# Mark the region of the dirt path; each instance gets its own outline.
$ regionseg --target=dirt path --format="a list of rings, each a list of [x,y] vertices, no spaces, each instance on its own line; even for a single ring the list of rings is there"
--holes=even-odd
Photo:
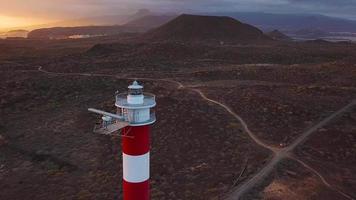
[[[312,171],[319,176],[322,182],[328,187],[341,194],[347,198],[353,200],[353,198],[339,190],[333,186],[328,183],[322,175],[312,168],[300,160],[290,156],[289,154],[299,145],[305,141],[308,137],[318,129],[325,125],[332,120],[349,109],[356,104],[356,100],[352,101],[352,102],[318,123],[306,131],[301,135],[290,145],[284,148],[277,148],[272,146],[265,143],[256,136],[248,127],[247,123],[237,114],[230,108],[226,105],[222,103],[215,100],[209,98],[200,90],[193,87],[183,85],[181,82],[170,79],[137,78],[105,74],[93,73],[62,73],[50,72],[42,69],[41,65],[37,70],[46,74],[60,76],[78,76],[101,77],[109,77],[117,79],[136,80],[161,81],[165,82],[169,82],[177,85],[177,89],[187,89],[195,92],[199,94],[202,98],[208,102],[215,104],[223,108],[237,120],[239,121],[243,129],[254,142],[260,146],[271,151],[273,154],[272,158],[260,171],[247,181],[243,183],[230,193],[227,199],[240,199],[243,195],[254,187],[262,181],[263,181],[266,176],[270,174],[278,163],[283,159],[288,157],[300,163],[305,167]]]
[[[290,158],[296,161],[312,172],[319,177],[319,178],[325,186],[326,186],[330,189],[335,191],[340,194],[346,198],[350,200],[355,200],[354,198],[347,194],[343,192],[334,186],[331,185],[320,173],[309,165],[307,164],[303,161],[299,159],[294,156],[291,156],[287,158]]]
[[[333,119],[337,117],[349,109],[356,104],[356,101],[352,101],[352,102],[339,110],[335,112],[331,115],[318,123],[306,131],[295,140],[292,144],[285,148],[279,150],[279,151],[275,152],[275,154],[271,161],[262,169],[250,179],[244,183],[229,195],[228,199],[240,199],[244,194],[255,186],[263,180],[274,168],[281,160],[287,157],[288,157],[289,153],[294,150],[297,146],[307,139],[310,135]],[[322,177],[319,173],[318,175]]]
[[[38,71],[48,74],[52,75],[77,76],[82,76],[103,77],[110,77],[120,79],[133,80],[138,79],[136,80],[140,80],[161,81],[173,83],[177,85],[177,89],[188,89],[197,93],[205,100],[212,103],[216,104],[222,107],[223,108],[235,118],[240,122],[244,130],[251,138],[254,142],[263,147],[272,151],[272,152],[276,152],[279,150],[276,148],[266,144],[262,141],[249,130],[248,126],[244,120],[238,115],[234,112],[228,106],[217,101],[211,99],[206,96],[201,90],[197,89],[193,89],[185,86],[180,82],[174,80],[168,79],[162,79],[142,78],[120,77],[121,76],[102,74],[78,73],[60,73],[50,72],[42,69],[41,65],[38,69]]]
[[[296,139],[295,140],[295,141],[283,150],[286,152],[287,152],[291,151],[304,141],[314,132],[325,125],[330,121],[341,114],[347,111],[351,108],[356,104],[356,100],[353,100],[353,101],[344,107],[337,111],[333,113],[333,114],[321,121],[317,124],[306,131]]]
[[[255,135],[249,130],[248,126],[244,120],[238,115],[234,112],[226,105],[222,103],[211,99],[206,96],[201,90],[197,89],[190,89],[193,91],[197,92],[203,99],[207,101],[218,105],[223,108],[229,113],[236,119],[240,122],[242,126],[244,131],[249,135],[252,140],[260,146],[264,147],[264,148],[268,149],[273,152],[278,152],[279,150],[279,149],[272,146],[266,144],[262,141]]]

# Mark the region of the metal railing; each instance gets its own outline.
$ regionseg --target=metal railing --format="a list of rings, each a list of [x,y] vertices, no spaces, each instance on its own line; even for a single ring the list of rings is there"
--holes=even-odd
[[[132,125],[140,125],[151,124],[155,122],[156,121],[156,117],[155,112],[151,112],[150,114],[150,118],[146,121],[138,122],[129,122],[131,126]]]
[[[95,113],[100,114],[104,116],[109,116],[115,119],[119,120],[123,120],[124,118],[124,116],[111,113],[96,109],[92,108],[89,108],[88,111]]]

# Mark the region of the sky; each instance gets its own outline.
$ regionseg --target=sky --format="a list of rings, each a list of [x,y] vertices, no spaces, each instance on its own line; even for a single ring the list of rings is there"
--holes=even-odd
[[[321,14],[352,19],[356,19],[356,0],[0,0],[0,28],[21,26],[47,23],[69,19],[83,18],[93,16],[107,15],[126,14],[135,12],[136,9],[146,8],[153,11],[166,12],[175,12],[179,13],[186,12],[190,13],[199,12],[212,12],[216,11],[239,12],[246,12],[253,11],[271,13],[304,13]]]

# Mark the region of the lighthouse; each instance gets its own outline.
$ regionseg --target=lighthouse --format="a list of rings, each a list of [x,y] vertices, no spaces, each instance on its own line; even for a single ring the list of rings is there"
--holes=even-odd
[[[117,108],[117,113],[115,114],[95,109],[89,108],[88,110],[102,115],[103,122],[101,126],[94,129],[94,132],[107,135],[114,133],[121,129],[122,141],[123,183],[123,200],[149,200],[150,198],[149,186],[150,170],[150,125],[156,121],[155,114],[152,108],[156,107],[155,95],[143,92],[143,86],[136,81],[135,81],[130,85],[128,87],[128,92],[116,95],[115,105]]]

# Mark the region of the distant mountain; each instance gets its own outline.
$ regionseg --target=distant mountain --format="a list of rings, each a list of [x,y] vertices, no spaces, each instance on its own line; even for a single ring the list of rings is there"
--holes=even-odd
[[[139,10],[134,14],[133,15],[128,17],[127,20],[130,21],[142,18],[143,17],[152,15],[155,14],[150,11],[151,10],[145,9],[141,9]]]
[[[55,23],[48,24],[49,27],[65,27],[86,26],[105,26],[122,25],[130,21],[138,19],[148,15],[152,15],[152,12],[146,9],[140,9],[135,13],[131,15],[111,15],[101,16],[86,18],[70,20],[63,21]]]
[[[315,32],[318,30],[327,33],[328,35],[343,32],[356,33],[356,21],[320,15],[306,14],[277,14],[250,12],[216,12],[212,13],[202,13],[206,15],[225,16],[229,16],[244,23],[250,24],[266,32],[269,32],[277,29],[281,32],[289,36],[297,35],[295,37],[310,38],[316,39],[319,34],[312,34],[306,33],[306,35],[302,35],[301,31],[309,30],[309,32]],[[48,24],[25,27],[17,28],[18,29],[34,30],[35,29],[50,27],[64,27],[87,26],[110,26],[127,24],[140,28],[140,31],[145,31],[151,28],[157,27],[167,22],[176,15],[174,14],[162,14],[154,13],[146,9],[142,9],[133,14],[124,14],[101,16],[69,20]]]
[[[32,31],[28,33],[28,38],[35,39],[58,39],[77,38],[81,38],[98,36],[102,36],[115,35],[123,33],[131,33],[140,32],[135,27],[121,26],[84,26],[82,27],[59,27],[49,28],[37,29]]]
[[[305,43],[315,44],[322,45],[327,45],[331,43],[331,42],[321,39],[317,39],[315,40],[306,40]]]
[[[11,30],[11,31],[0,33],[0,38],[10,38],[8,37],[15,38],[13,37],[22,38],[26,38],[29,31],[25,30]]]
[[[284,34],[278,30],[274,30],[265,34],[267,35],[273,39],[277,40],[286,41],[292,40],[293,39],[288,36]]]
[[[126,23],[131,20],[129,15],[107,15],[103,16],[100,16],[88,18],[75,19],[56,22],[45,24],[41,24],[22,27],[17,27],[12,29],[19,29],[32,30],[45,28],[60,27],[67,27],[88,26],[108,26],[121,25]]]
[[[296,32],[295,30],[294,35],[298,37],[309,38],[320,38],[325,37],[329,35],[329,33],[318,29],[302,29],[297,31]]]
[[[262,31],[250,25],[242,23],[230,17],[204,16],[183,14],[163,25],[144,34],[143,37],[148,40],[159,41],[181,41],[198,42],[205,41],[228,42],[242,42],[264,40],[270,39],[264,35]]]
[[[232,17],[240,21],[256,26],[265,31],[270,31],[277,29],[283,32],[288,31],[294,32],[301,29],[317,29],[328,32],[356,32],[356,21],[333,17],[323,16],[325,15],[301,14],[278,14],[254,12],[212,12],[208,13],[201,13],[205,15],[226,16]],[[146,9],[142,9],[133,14],[125,14],[111,15],[91,17],[79,19],[67,20],[49,24],[39,25],[26,27],[21,29],[31,30],[39,28],[49,27],[68,26],[113,25],[121,25],[145,16],[158,16],[163,15],[167,16],[167,14],[162,14],[154,13]],[[174,14],[168,14],[172,16]]]
[[[124,24],[127,26],[134,27],[138,27],[144,29],[142,30],[147,30],[158,27],[168,22],[176,17],[175,15],[148,15],[128,22],[128,23]]]
[[[147,17],[148,21],[143,20],[146,16],[151,16],[152,14],[149,10],[145,9],[141,9],[132,15],[123,15],[105,16],[75,20],[59,22],[51,25],[55,27],[47,28],[41,28],[32,30],[28,35],[29,38],[44,39],[58,39],[91,37],[96,36],[104,36],[115,35],[123,33],[133,33],[142,32],[147,30],[147,26],[143,26],[144,21],[148,22],[153,19],[150,17]],[[133,24],[121,25],[116,24],[124,24],[128,22],[134,22]],[[151,26],[155,23],[152,21],[148,26]],[[161,18],[157,16],[157,19]],[[94,24],[96,25],[89,25]]]
[[[265,31],[271,31],[277,29],[284,32],[288,31],[293,32],[297,31],[301,29],[317,29],[328,32],[356,32],[356,21],[333,17],[323,16],[325,15],[301,14],[275,14],[269,13],[247,12],[224,12],[222,13],[208,13],[211,15],[218,15],[229,16],[239,20],[245,23],[251,24]]]
[[[152,15],[154,14],[150,11],[146,9],[141,9],[136,12],[137,13],[132,14],[128,14],[108,15],[99,16],[84,18],[67,20],[55,22],[53,23],[36,25],[16,28],[17,29],[21,29],[32,30],[44,28],[59,27],[67,27],[88,26],[109,26],[122,25],[129,22],[130,21],[143,17],[147,15]]]

